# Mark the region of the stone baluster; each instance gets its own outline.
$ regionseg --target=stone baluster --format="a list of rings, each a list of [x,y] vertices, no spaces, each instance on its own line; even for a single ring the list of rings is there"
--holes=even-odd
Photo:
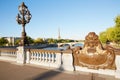
[[[54,53],[54,61],[55,63],[57,59],[56,58],[56,53]]]
[[[52,52],[52,63],[54,63],[54,54]]]
[[[44,62],[44,52],[42,52],[42,62]]]
[[[30,63],[30,59],[32,59],[32,56],[29,50],[26,52],[26,63]]]
[[[36,52],[36,60],[39,61],[39,52]]]
[[[45,60],[45,54],[44,56],[45,52],[44,52],[42,57],[43,59],[43,63]]]
[[[40,60],[38,59],[39,55],[38,56],[39,52],[36,52],[36,61]]]
[[[38,63],[40,60],[40,52],[38,52]]]
[[[33,57],[35,57],[35,61],[37,61],[37,55],[38,57],[37,52],[35,52],[35,56]]]
[[[41,63],[42,58],[41,55],[42,53],[40,51],[39,56],[39,60]]]
[[[51,54],[49,52],[48,57],[49,62],[48,60],[49,64],[51,61]]]
[[[32,54],[32,59],[34,62],[34,51]]]
[[[49,51],[47,54],[47,62],[49,62]]]
[[[33,56],[34,58],[34,62],[36,59],[36,52],[34,52]]]
[[[34,60],[34,52],[32,52],[31,55],[31,60]]]
[[[49,62],[49,53],[47,53],[47,62]]]
[[[61,53],[55,53],[56,56],[55,61],[56,64],[55,67],[60,68],[61,66],[61,62],[62,56],[61,58]]]
[[[45,59],[45,62],[47,62],[47,53],[46,51],[44,55]]]
[[[52,61],[52,55],[50,51],[49,56],[49,63],[53,62]]]

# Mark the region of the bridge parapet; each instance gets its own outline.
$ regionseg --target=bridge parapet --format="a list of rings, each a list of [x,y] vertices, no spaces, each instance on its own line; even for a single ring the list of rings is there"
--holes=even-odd
[[[74,69],[73,65],[72,50],[67,50],[63,51],[57,50],[52,50],[36,49],[25,49],[24,47],[20,46],[19,47],[12,49],[14,48],[0,48],[0,59],[5,60],[13,61],[13,60],[18,63],[21,64],[34,64],[39,65],[44,67],[45,66],[49,68],[55,68],[60,70],[64,70],[73,71]]]

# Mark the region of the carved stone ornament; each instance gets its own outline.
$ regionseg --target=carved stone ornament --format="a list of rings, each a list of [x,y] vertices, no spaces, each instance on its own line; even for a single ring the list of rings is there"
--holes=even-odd
[[[86,67],[94,69],[100,69],[98,68],[105,69],[115,69],[115,64],[114,66],[115,60],[115,54],[113,49],[109,47],[106,47],[106,49],[104,49],[99,39],[98,40],[98,36],[94,33],[96,32],[90,32],[85,38],[85,40],[83,48],[79,47],[74,48],[73,51],[74,65]]]

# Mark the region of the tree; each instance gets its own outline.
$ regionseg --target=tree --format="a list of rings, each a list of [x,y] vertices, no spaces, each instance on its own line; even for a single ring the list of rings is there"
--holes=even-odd
[[[116,27],[120,27],[120,15],[118,15],[115,19],[115,25]]]
[[[111,27],[107,29],[106,32],[106,36],[109,41],[115,41],[114,37],[115,35],[115,27]]]
[[[28,42],[28,44],[30,44],[34,43],[34,39],[30,38],[32,37],[27,36],[27,38],[26,38]],[[19,45],[21,43],[21,39],[17,39],[15,42],[15,45]]]
[[[8,40],[4,38],[0,38],[0,46],[5,46],[8,42]]]
[[[55,40],[52,38],[50,38],[46,41],[50,44],[55,43]]]
[[[30,38],[32,37],[27,36],[27,40],[29,44],[30,44],[34,43],[34,39]]]
[[[101,32],[99,36],[101,41],[105,43],[106,40],[110,40],[108,41],[119,43],[120,41],[120,15],[118,15],[115,19],[115,23],[114,27],[112,27],[108,28],[105,32]]]
[[[34,43],[37,44],[43,44],[44,42],[45,41],[41,38],[36,38],[38,39],[34,40]]]
[[[107,38],[107,34],[104,30],[104,32],[101,32],[99,36],[99,38],[102,43],[106,43],[108,39]]]
[[[120,41],[120,15],[118,15],[115,20],[115,29],[114,34],[115,32],[114,38],[116,43],[119,43]]]
[[[114,40],[117,44],[118,43],[120,42],[120,27],[115,27],[114,36]]]
[[[21,39],[17,39],[16,41],[15,39],[15,45],[19,45],[21,41]]]

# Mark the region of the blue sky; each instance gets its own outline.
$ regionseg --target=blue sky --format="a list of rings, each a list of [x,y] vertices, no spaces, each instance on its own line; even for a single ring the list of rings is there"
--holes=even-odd
[[[16,21],[16,17],[19,12],[18,10],[18,6],[24,1],[30,11],[32,15],[32,18],[29,24],[26,25],[26,29],[27,35],[33,38],[39,38],[37,37],[46,38],[57,38],[58,36],[58,28],[60,28],[61,36],[61,38],[78,39],[84,39],[85,36],[90,32],[95,32],[98,34],[102,31],[103,31],[110,27],[114,26],[114,20],[116,16],[120,14],[120,0],[0,0],[0,38],[2,35],[2,37],[6,36],[9,37],[11,36],[16,37],[20,37],[21,35],[22,28],[20,24],[19,26]]]

